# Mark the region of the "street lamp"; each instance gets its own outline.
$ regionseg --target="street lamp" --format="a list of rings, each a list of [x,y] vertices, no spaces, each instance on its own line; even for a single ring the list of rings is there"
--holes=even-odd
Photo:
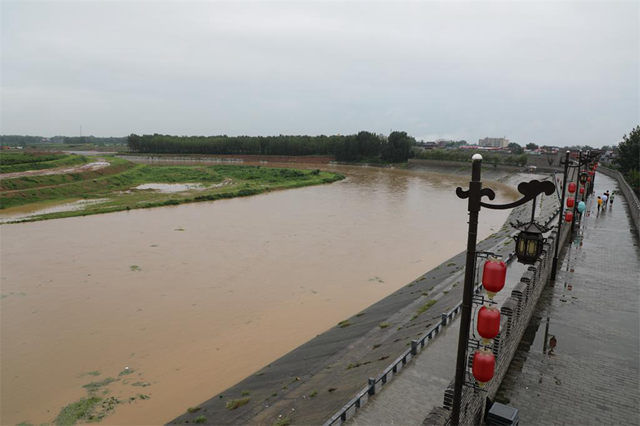
[[[534,199],[534,207],[536,197],[543,192],[547,195],[555,193],[555,186],[552,182],[535,180],[520,183],[517,189],[524,197],[510,204],[495,205],[483,202],[481,198],[486,196],[490,201],[496,197],[494,191],[488,188],[482,188],[481,173],[482,155],[474,154],[472,158],[472,174],[468,190],[463,190],[460,186],[456,190],[456,195],[462,199],[468,199],[468,209],[469,215],[465,275],[457,356],[452,412],[452,424],[459,425],[462,390],[466,374],[466,357],[468,345],[471,316],[476,257],[476,253],[478,218],[481,207],[492,209],[511,209]],[[539,239],[543,234],[527,227],[521,230],[517,246],[522,240],[524,256],[528,253],[528,248],[532,248],[531,254],[539,255],[539,249],[542,245]],[[483,358],[478,364],[483,364],[487,359]],[[480,370],[475,372],[482,376]]]
[[[543,245],[546,239],[543,236],[543,232],[547,232],[547,229],[534,222],[527,223],[518,227],[522,231],[514,237],[516,244],[516,255],[519,262],[525,264],[534,264],[543,250]]]

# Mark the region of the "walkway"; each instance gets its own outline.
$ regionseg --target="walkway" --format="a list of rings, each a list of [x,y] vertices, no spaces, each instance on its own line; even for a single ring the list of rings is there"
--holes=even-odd
[[[550,285],[544,290],[533,318],[497,395],[497,400],[519,408],[521,425],[544,424],[640,424],[639,325],[640,251],[637,238],[630,230],[631,226],[625,199],[618,194],[613,206],[598,214],[595,204],[590,201],[590,215],[585,218],[582,229],[565,255],[555,285]],[[617,181],[598,173],[593,198],[607,190],[617,189]]]

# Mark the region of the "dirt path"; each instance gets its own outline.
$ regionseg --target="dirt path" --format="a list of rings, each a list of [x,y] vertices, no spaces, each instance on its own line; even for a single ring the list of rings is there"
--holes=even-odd
[[[98,170],[109,166],[111,164],[103,159],[100,158],[96,161],[78,166],[36,170],[30,170],[21,172],[17,172],[0,174],[0,179],[6,179],[30,176],[55,175],[58,174],[79,173]]]

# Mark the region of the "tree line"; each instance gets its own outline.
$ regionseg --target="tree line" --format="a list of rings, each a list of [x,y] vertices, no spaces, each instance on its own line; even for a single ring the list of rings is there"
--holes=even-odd
[[[236,154],[305,156],[303,155],[326,155],[333,156],[339,161],[357,162],[361,161],[406,162],[411,153],[411,146],[416,140],[405,132],[395,131],[388,136],[362,131],[354,135],[309,136],[305,135],[255,136],[178,136],[157,134],[149,135],[141,135],[131,134],[127,139],[129,149],[133,152],[145,153],[192,154]]]
[[[616,151],[617,154],[616,163],[619,169],[636,194],[640,195],[640,126],[636,126],[628,135],[624,135],[622,140],[618,145]]]
[[[84,144],[107,145],[126,144],[126,137],[107,137],[85,136],[56,136],[49,138],[41,136],[17,135],[0,135],[0,144],[10,146],[19,146],[38,145],[50,143],[59,144]]]

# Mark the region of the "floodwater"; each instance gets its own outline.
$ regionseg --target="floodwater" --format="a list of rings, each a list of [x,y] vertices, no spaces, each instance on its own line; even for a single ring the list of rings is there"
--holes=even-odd
[[[280,191],[244,198],[29,223],[1,225],[1,280],[0,319],[1,367],[0,424],[52,422],[62,407],[89,395],[83,385],[111,377],[118,380],[97,390],[99,396],[116,396],[123,401],[103,424],[159,424],[169,420],[228,387],[340,321],[360,311],[466,247],[467,203],[454,195],[456,185],[467,187],[468,178],[402,170],[335,166],[348,179],[334,184]],[[504,224],[508,211],[482,211],[478,237],[484,238]],[[498,191],[498,197],[506,200],[507,194]]]

